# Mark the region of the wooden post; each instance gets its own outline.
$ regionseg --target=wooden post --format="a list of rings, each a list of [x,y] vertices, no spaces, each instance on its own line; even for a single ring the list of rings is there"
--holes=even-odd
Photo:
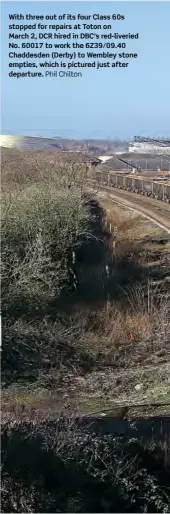
[[[110,295],[107,289],[107,299],[106,303],[107,311],[109,310],[110,304]],[[109,267],[107,263],[105,266],[105,268],[108,282],[109,282],[109,275],[110,277],[109,271]]]
[[[113,246],[114,256],[116,259],[116,242],[114,238],[113,242]]]
[[[107,311],[109,311],[110,305],[110,295],[111,294],[107,293]]]
[[[113,246],[114,256],[116,260],[116,244],[117,230],[117,226],[114,226],[114,235]]]
[[[165,184],[163,182],[163,202],[165,199]]]
[[[109,267],[106,263],[105,268],[107,277],[109,280]]]
[[[107,215],[105,215],[104,220],[104,227],[107,228]]]
[[[72,261],[74,265],[75,263],[75,251],[73,251],[72,254]]]

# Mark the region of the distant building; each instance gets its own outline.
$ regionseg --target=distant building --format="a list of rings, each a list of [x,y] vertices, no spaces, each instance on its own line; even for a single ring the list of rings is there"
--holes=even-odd
[[[119,154],[127,153],[129,149],[128,145],[119,145],[121,146],[116,146],[114,150],[114,154],[120,155]]]
[[[148,154],[152,153],[165,154],[165,153],[170,155],[170,139],[164,138],[156,138],[158,139],[151,138],[147,138],[139,137],[135,136],[133,142],[129,144],[129,152],[132,153],[144,153]]]
[[[103,163],[107,162],[108,160],[112,159],[113,156],[102,155],[97,158]]]

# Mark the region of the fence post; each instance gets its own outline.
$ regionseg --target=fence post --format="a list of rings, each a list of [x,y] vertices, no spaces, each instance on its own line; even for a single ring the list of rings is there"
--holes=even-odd
[[[72,263],[75,264],[75,251],[72,251]]]
[[[107,216],[106,211],[104,214],[103,212],[102,219],[102,226],[105,228],[107,228]]]
[[[116,260],[116,242],[114,238],[113,243],[114,257]]]
[[[163,182],[163,202],[165,199],[165,184]]]
[[[107,293],[107,311],[109,311],[110,303],[110,295],[111,294]]]
[[[109,278],[110,276],[108,263],[107,265],[106,263],[105,267],[107,279],[107,299],[106,303],[107,311],[109,310],[110,304],[110,294],[108,290]]]
[[[106,263],[105,267],[107,278],[109,278],[109,267]]]
[[[114,229],[114,237],[113,244],[114,256],[116,260],[116,244],[117,230],[117,226],[115,226]]]

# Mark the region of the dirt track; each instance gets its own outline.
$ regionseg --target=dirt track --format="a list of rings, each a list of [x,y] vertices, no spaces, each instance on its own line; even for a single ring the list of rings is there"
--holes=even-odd
[[[117,203],[122,204],[126,206],[142,213],[146,216],[162,226],[164,228],[170,233],[170,205],[158,200],[138,194],[126,191],[111,187],[101,185],[96,187],[97,191],[96,191],[99,196],[103,195],[103,194],[111,200],[113,200]]]

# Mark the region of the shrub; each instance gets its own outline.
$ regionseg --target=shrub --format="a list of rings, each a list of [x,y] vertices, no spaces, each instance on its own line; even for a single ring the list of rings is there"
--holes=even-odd
[[[77,176],[66,170],[57,174],[57,170],[51,174],[49,180],[41,178],[38,184],[23,184],[18,193],[15,187],[9,199],[7,189],[3,191],[4,213],[2,224],[2,271],[3,275],[2,288],[3,307],[4,313],[15,314],[32,312],[36,309],[43,310],[53,300],[57,298],[70,279],[69,270],[72,264],[71,259],[72,251],[81,244],[82,238],[86,238],[86,232],[89,225],[90,215],[87,204],[83,198],[82,189],[77,181]]]

